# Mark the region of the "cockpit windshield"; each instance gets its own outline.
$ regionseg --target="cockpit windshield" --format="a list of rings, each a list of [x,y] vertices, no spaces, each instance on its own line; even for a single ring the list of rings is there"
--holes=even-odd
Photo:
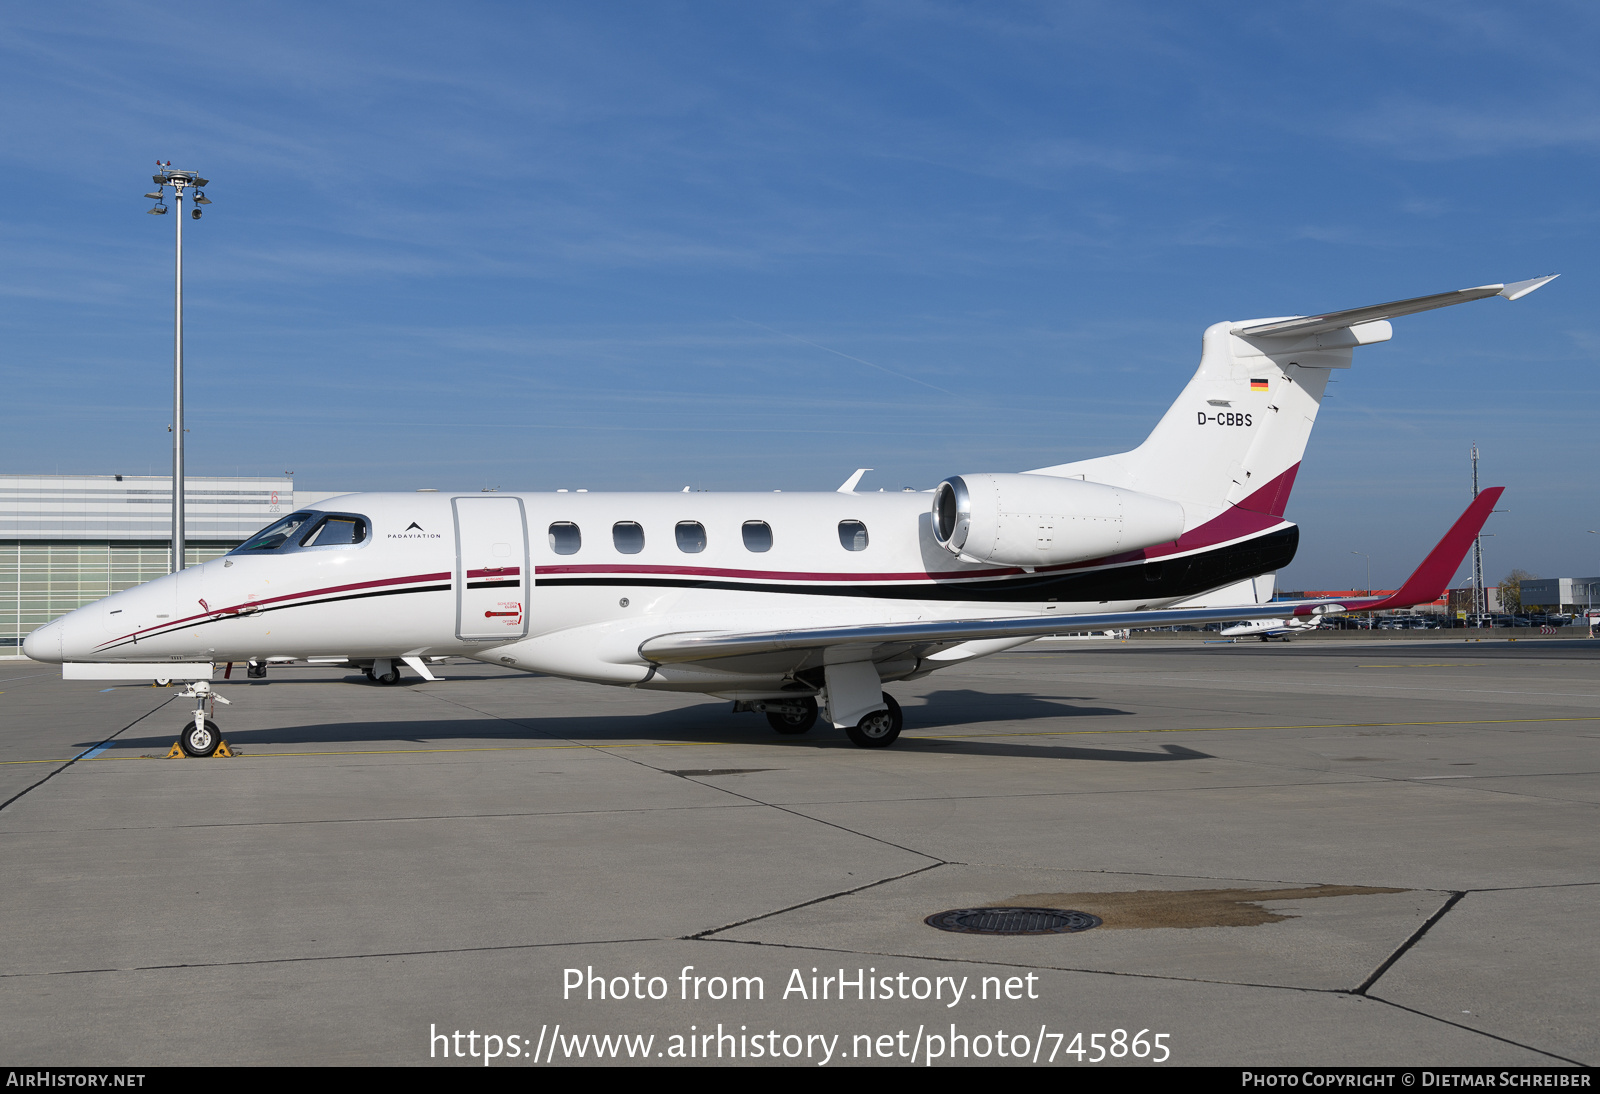
[[[353,547],[365,543],[369,537],[369,525],[365,516],[307,510],[296,512],[279,520],[254,536],[230,553],[239,554],[267,551],[294,552],[310,548]]]
[[[283,518],[245,542],[234,553],[271,550],[278,549],[291,540],[301,528],[317,517],[323,515],[312,511],[300,511]]]

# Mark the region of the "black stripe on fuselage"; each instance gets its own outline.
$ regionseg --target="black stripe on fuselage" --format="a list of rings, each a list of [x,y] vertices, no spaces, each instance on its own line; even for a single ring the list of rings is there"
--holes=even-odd
[[[1094,571],[1038,574],[983,581],[842,585],[760,583],[689,577],[567,576],[539,578],[535,585],[549,588],[573,586],[664,587],[886,599],[977,602],[1114,602],[1184,598],[1280,569],[1292,562],[1298,545],[1298,527],[1290,526],[1255,538],[1187,556],[1134,563]]]
[[[477,581],[469,582],[466,587],[470,589],[515,588],[520,588],[522,583],[520,579]]]

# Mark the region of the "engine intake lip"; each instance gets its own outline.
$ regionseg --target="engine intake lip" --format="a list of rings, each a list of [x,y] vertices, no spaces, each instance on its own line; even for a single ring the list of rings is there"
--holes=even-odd
[[[971,508],[969,492],[966,484],[960,476],[953,476],[943,481],[935,488],[932,510],[932,522],[934,535],[940,546],[952,551],[958,551],[964,546],[970,530]]]

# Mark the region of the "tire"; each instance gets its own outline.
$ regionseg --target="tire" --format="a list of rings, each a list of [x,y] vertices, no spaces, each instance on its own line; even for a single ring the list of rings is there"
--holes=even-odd
[[[187,756],[197,758],[209,757],[214,754],[221,740],[220,731],[214,722],[208,719],[204,721],[203,728],[197,731],[192,719],[182,729],[179,740],[180,746]]]
[[[172,682],[170,678],[157,678],[154,682],[156,686],[163,687],[170,687]]]
[[[391,668],[388,673],[381,675],[374,675],[373,678],[376,682],[382,685],[391,686],[397,684],[401,678],[398,669]]]
[[[818,717],[818,706],[814,697],[807,696],[798,701],[807,708],[805,713],[798,715],[773,712],[767,712],[766,717],[771,727],[780,734],[796,735],[808,732],[815,724]]]
[[[886,710],[872,712],[864,717],[857,726],[846,728],[847,737],[856,745],[863,748],[886,748],[896,740],[902,728],[903,720],[899,704],[887,693],[883,693],[883,699],[887,706]]]

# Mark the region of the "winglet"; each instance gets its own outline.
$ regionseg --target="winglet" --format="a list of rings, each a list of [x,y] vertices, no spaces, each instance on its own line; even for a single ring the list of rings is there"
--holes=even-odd
[[[849,494],[854,492],[865,473],[875,469],[869,468],[862,468],[856,470],[837,490],[837,492]]]
[[[1503,492],[1503,487],[1492,487],[1482,491],[1397,592],[1389,597],[1370,602],[1363,600],[1345,600],[1346,611],[1373,611],[1404,607],[1435,601],[1442,595]]]
[[[1510,301],[1514,301],[1536,290],[1556,278],[1560,274],[1552,274],[1537,278],[1515,283],[1506,284],[1497,295],[1505,297]]]

